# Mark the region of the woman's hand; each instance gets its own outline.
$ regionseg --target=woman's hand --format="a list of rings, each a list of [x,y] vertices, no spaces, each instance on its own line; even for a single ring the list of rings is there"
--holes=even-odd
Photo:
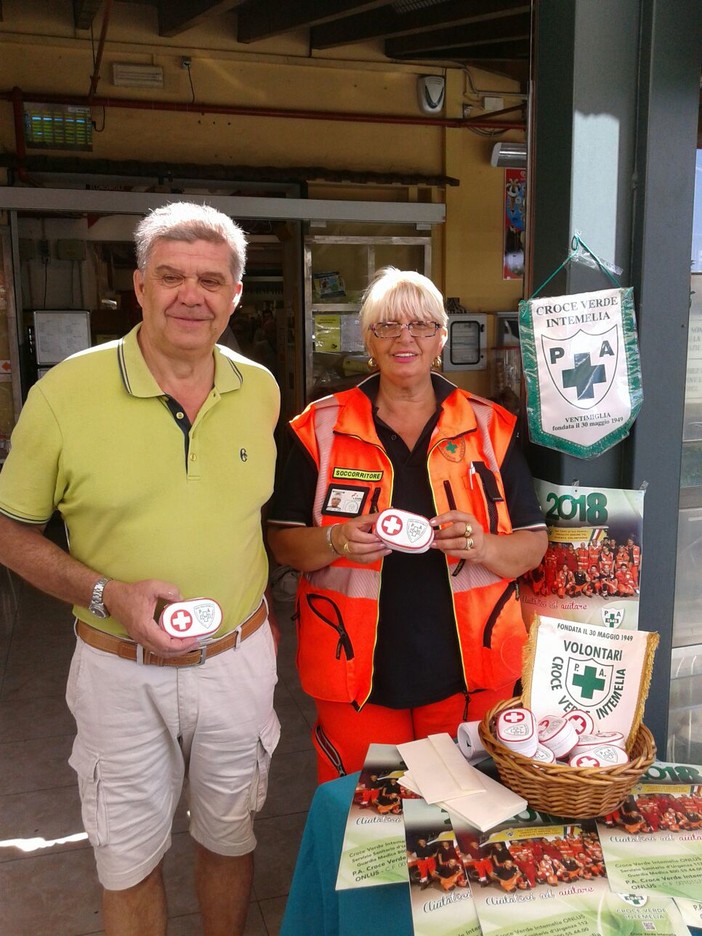
[[[436,532],[432,548],[439,549],[449,555],[456,556],[468,561],[484,563],[485,557],[486,534],[474,516],[457,510],[453,510],[430,519],[430,523]]]
[[[366,564],[372,563],[385,556],[389,555],[391,551],[380,539],[374,531],[378,513],[355,518],[336,524],[332,532],[333,544],[342,557],[354,562]]]
[[[354,562],[365,564],[374,562],[390,553],[373,531],[378,513],[340,521],[332,525],[306,527],[278,525],[270,523],[268,527],[268,544],[277,562],[283,565],[288,565],[302,572],[316,571],[344,558]]]
[[[430,519],[431,524],[435,529],[435,539],[432,547],[469,562],[481,564],[501,578],[514,579],[538,565],[546,550],[548,543],[548,536],[545,529],[521,530],[499,535],[486,532],[473,515],[456,510],[452,510]]]

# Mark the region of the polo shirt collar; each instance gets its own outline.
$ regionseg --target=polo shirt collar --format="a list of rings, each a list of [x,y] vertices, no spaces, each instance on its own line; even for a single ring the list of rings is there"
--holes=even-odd
[[[137,336],[141,326],[141,322],[118,342],[118,358],[121,377],[127,392],[132,396],[144,398],[164,396],[164,392],[159,385],[147,365],[140,348]],[[243,383],[243,376],[234,359],[226,355],[215,344],[214,351],[215,366],[214,387],[220,393],[239,389]]]

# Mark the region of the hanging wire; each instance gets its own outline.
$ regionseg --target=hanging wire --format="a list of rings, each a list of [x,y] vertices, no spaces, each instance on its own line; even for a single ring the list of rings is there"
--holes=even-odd
[[[106,109],[105,105],[102,105],[102,125],[98,128],[96,121],[94,120],[91,121],[94,133],[101,133],[105,130],[106,124]]]
[[[191,104],[195,102],[195,91],[192,77],[191,68],[191,63],[186,64],[188,65],[183,64],[186,69],[191,89]]]

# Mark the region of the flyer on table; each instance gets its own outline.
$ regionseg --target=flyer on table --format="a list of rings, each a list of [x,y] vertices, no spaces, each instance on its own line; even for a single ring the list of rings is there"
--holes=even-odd
[[[520,596],[527,626],[536,614],[593,624],[628,629],[638,629],[639,595],[642,565],[643,491],[558,485],[535,478],[535,489],[548,526],[549,542],[547,551],[539,566],[520,580]]]
[[[404,801],[404,821],[406,841],[406,873],[409,877],[410,897],[414,936],[480,936],[480,930],[462,853],[457,844],[448,813],[438,805],[427,803],[422,799]]]
[[[415,795],[399,786],[398,779],[407,769],[395,745],[371,744],[350,807],[346,825],[336,885],[337,890],[402,882],[406,881],[406,865],[402,816],[403,798]]]
[[[642,909],[640,895],[618,895],[611,891],[594,820],[559,822],[530,811],[531,818],[520,819],[519,825],[504,824],[488,834],[479,835],[475,829],[454,822],[454,834],[464,857],[482,933],[486,936],[614,936],[650,933],[687,936],[687,928],[673,902],[666,898],[650,897]]]
[[[702,927],[702,766],[658,762],[653,764],[620,808],[613,813],[598,820],[598,829],[613,890],[660,895],[674,898],[689,926]]]

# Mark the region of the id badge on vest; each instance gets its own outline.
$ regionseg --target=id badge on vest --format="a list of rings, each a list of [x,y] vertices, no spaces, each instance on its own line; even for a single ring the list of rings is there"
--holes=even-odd
[[[331,483],[328,488],[321,512],[325,515],[333,515],[345,517],[355,517],[361,515],[369,493],[369,488],[354,485]]]

